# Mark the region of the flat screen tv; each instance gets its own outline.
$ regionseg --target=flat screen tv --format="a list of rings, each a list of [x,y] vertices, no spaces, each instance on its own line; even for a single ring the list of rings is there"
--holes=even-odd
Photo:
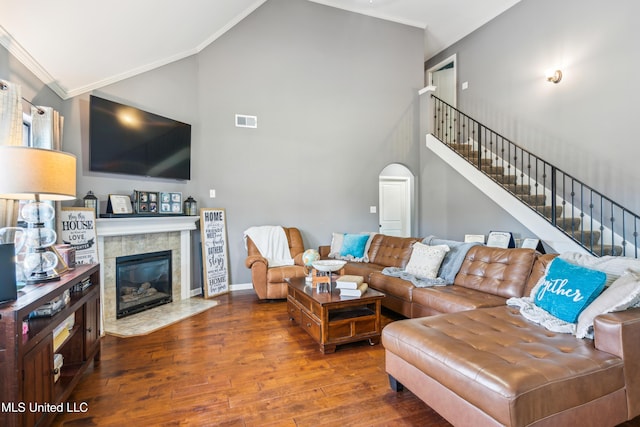
[[[191,125],[154,114],[132,107],[97,97],[90,96],[90,171],[136,175],[148,177],[190,180]]]

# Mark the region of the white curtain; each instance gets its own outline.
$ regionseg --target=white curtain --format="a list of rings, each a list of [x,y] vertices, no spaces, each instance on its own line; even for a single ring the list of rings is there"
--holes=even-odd
[[[22,145],[22,133],[23,127],[21,87],[19,85],[4,81],[0,81],[0,145]],[[11,226],[15,226],[18,218],[18,202],[13,200],[0,199],[0,227]]]
[[[37,106],[31,108],[31,112],[32,122],[31,126],[32,142],[33,147],[57,150],[61,150],[62,137],[64,118],[59,112],[50,107]]]
[[[22,145],[22,131],[23,127],[21,86],[5,81],[0,81],[0,145]]]

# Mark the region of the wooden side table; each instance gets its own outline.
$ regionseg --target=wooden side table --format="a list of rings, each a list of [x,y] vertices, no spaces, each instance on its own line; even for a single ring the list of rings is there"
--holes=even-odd
[[[381,327],[381,301],[385,294],[369,288],[361,297],[340,297],[340,293],[333,282],[330,293],[318,293],[316,287],[306,283],[304,278],[287,279],[288,285],[287,308],[291,321],[298,324],[312,336],[319,344],[320,351],[324,354],[334,352],[337,345],[364,340],[368,340],[371,345],[380,343]]]

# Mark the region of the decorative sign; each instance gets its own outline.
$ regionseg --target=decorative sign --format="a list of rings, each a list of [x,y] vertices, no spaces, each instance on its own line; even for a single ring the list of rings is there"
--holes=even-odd
[[[226,224],[226,214],[224,209],[201,208],[200,211],[200,221],[202,248],[204,297],[209,298],[229,291],[228,249],[227,247]]]
[[[511,232],[491,231],[488,236],[486,246],[492,247],[505,248],[515,248],[515,242],[513,236]]]
[[[72,247],[75,251],[75,260],[76,264],[93,264],[99,262],[98,256],[95,223],[96,225],[95,212],[94,208],[74,207],[62,207],[58,219],[59,241]]]

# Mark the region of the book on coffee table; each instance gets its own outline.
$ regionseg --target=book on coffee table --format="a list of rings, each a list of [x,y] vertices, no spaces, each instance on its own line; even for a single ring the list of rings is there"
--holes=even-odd
[[[357,289],[364,281],[363,276],[353,275],[343,275],[336,280],[336,289]]]
[[[340,291],[340,296],[343,297],[359,297],[363,295],[361,294],[364,294],[368,288],[368,284],[366,283],[362,283],[355,289],[351,289],[341,288]]]

